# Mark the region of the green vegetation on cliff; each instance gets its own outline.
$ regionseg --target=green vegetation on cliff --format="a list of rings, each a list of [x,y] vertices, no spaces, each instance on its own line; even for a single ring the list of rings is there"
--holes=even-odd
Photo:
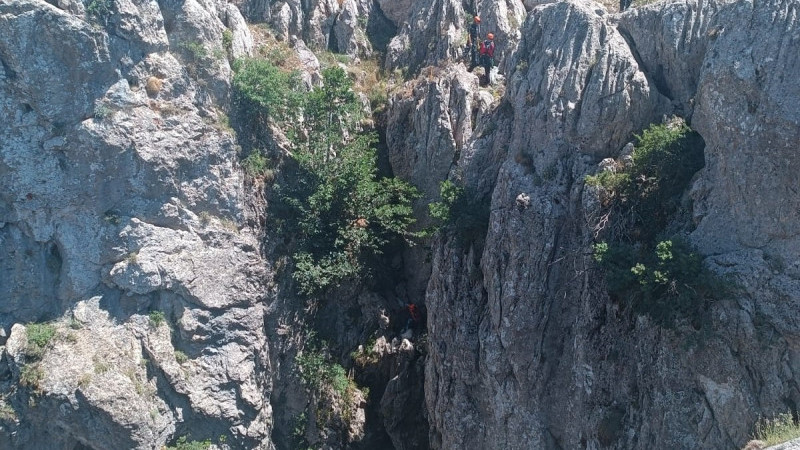
[[[251,126],[266,127],[270,121],[285,133],[293,162],[287,166],[285,182],[276,187],[289,212],[288,222],[297,239],[293,256],[295,262],[294,277],[301,293],[314,294],[338,284],[343,280],[362,276],[366,270],[365,259],[379,253],[394,238],[410,240],[414,235],[409,229],[414,222],[411,203],[419,194],[414,187],[399,179],[378,176],[375,133],[366,131],[362,125],[363,106],[352,89],[353,83],[345,71],[337,66],[323,70],[323,85],[306,92],[298,83],[296,74],[285,71],[264,60],[251,59],[237,61],[233,83],[238,103],[251,115]]]
[[[756,425],[753,437],[758,440],[763,441],[764,446],[772,446],[800,438],[800,425],[795,420],[791,412],[787,412],[778,415],[772,419],[761,418]]]
[[[594,258],[604,270],[608,289],[612,297],[632,306],[634,311],[648,315],[658,323],[671,327],[679,317],[695,319],[702,315],[707,298],[720,289],[719,280],[702,265],[702,258],[679,232],[667,232],[680,212],[682,197],[692,177],[703,165],[703,140],[681,120],[668,124],[652,125],[637,137],[637,144],[628,162],[586,178],[586,184],[600,189],[604,210],[595,232],[604,239],[594,245]]]

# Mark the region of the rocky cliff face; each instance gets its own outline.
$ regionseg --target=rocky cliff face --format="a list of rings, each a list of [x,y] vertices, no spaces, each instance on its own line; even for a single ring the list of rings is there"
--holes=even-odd
[[[361,397],[353,430],[317,429],[329,446],[344,447],[360,435],[365,448],[727,448],[743,446],[757,416],[798,409],[799,203],[793,181],[800,165],[795,151],[800,139],[800,91],[792,75],[800,70],[798,0],[677,1],[613,14],[592,2],[539,3],[508,0],[469,4],[450,0],[309,2],[188,2],[15,0],[0,4],[0,186],[0,267],[0,448],[160,448],[178,438],[224,440],[233,448],[288,448],[297,417],[310,401],[300,386],[293,356],[304,346],[305,305],[285,293],[291,277],[272,271],[281,237],[258,240],[264,204],[252,210],[237,162],[238,147],[222,113],[230,102],[230,58],[249,54],[255,45],[243,17],[268,24],[306,55],[310,46],[362,57],[386,46],[385,68],[405,70],[410,80],[389,99],[385,147],[394,173],[415,183],[424,193],[416,208],[422,214],[446,178],[464,187],[469,207],[460,222],[431,239],[430,252],[417,248],[393,259],[387,271],[404,277],[403,286],[345,287],[323,302],[316,319],[343,362],[351,349],[378,336],[355,377],[375,387],[369,404]],[[712,270],[731,279],[731,290],[710,302],[702,318],[666,327],[608,297],[604,276],[590,256],[601,205],[598,191],[583,183],[605,157],[619,157],[634,134],[672,114],[685,118],[705,141],[705,165],[684,195],[685,227]],[[465,13],[481,14],[485,30],[497,34],[500,83],[485,89],[458,61],[466,35]],[[428,343],[399,340],[396,313],[408,299],[425,298]],[[51,337],[45,353],[37,347],[47,320]],[[364,435],[364,421],[381,421],[380,432]]]
[[[257,240],[244,224],[248,216],[232,133],[226,131],[218,109],[228,102],[230,70],[226,56],[244,55],[253,44],[237,8],[206,3],[104,2],[53,4],[24,0],[0,4],[0,116],[5,125],[0,133],[0,245],[2,252],[0,325],[8,337],[1,364],[4,417],[1,448],[71,448],[81,444],[96,448],[158,448],[178,436],[215,439],[224,434],[233,445],[270,447],[269,356],[263,325],[263,299],[270,275],[259,255]],[[24,323],[57,320],[51,349],[40,359],[33,356]],[[223,30],[231,35],[229,48],[223,48]],[[22,377],[31,390],[14,389]]]
[[[503,61],[519,38],[519,28],[525,18],[525,8],[520,0],[510,0],[486,2],[477,2],[478,8],[461,1],[451,0],[439,0],[437,1],[418,1],[413,4],[407,21],[399,30],[397,36],[392,39],[387,50],[386,65],[389,69],[404,69],[413,75],[426,66],[446,65],[446,61],[460,59],[463,55],[463,48],[467,40],[467,27],[466,14],[479,15],[482,19],[482,33],[494,32],[497,42],[496,57],[497,61]]]
[[[271,2],[259,1],[234,1],[252,22],[266,22],[274,29],[278,37],[286,40],[299,38],[314,50],[323,51],[327,50],[355,57],[372,56],[374,50],[383,51],[389,38],[393,36],[398,23],[404,20],[411,2],[380,2],[368,0],[314,0],[310,2],[295,0],[282,0]]]
[[[787,50],[798,43],[797,2],[686,2],[640,8],[612,16],[595,4],[562,2],[533,7],[522,28],[519,44],[505,62],[506,92],[479,121],[464,142],[448,118],[454,112],[417,108],[411,116],[399,101],[389,124],[416,130],[404,141],[430,143],[449,138],[443,148],[460,148],[456,163],[446,159],[417,169],[407,161],[430,154],[425,145],[407,145],[414,157],[394,160],[396,172],[426,180],[446,171],[492,213],[480,236],[470,240],[446,232],[433,246],[432,274],[427,289],[430,352],[426,370],[426,395],[431,424],[431,444],[436,448],[729,448],[743,445],[757,417],[797,407],[794,305],[798,300],[796,246],[798,218],[791,178],[798,161],[792,148],[800,141],[796,107],[799,92],[785,76],[798,68],[798,54]],[[599,205],[596,191],[584,187],[584,176],[595,172],[601,158],[618,155],[632,134],[672,113],[686,117],[705,140],[705,166],[691,187],[693,230],[690,236],[706,256],[707,265],[732,276],[742,290],[712,302],[702,337],[690,327],[663,328],[645,316],[630,314],[606,295],[603,277],[590,257]],[[448,100],[448,104],[470,104],[479,94],[455,69],[442,77],[470,88]],[[411,96],[423,105],[426,92],[418,89]],[[753,170],[751,161],[763,161],[769,170]]]

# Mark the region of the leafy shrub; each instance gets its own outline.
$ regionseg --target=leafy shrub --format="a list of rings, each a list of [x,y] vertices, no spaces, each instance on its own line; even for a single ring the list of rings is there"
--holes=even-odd
[[[105,119],[110,118],[114,116],[114,110],[109,106],[103,102],[96,102],[94,110],[94,118],[101,121]]]
[[[11,405],[6,403],[2,400],[0,400],[0,422],[13,422],[17,420],[17,414],[15,410]]]
[[[302,138],[296,137],[293,142],[294,156],[298,164],[297,183],[285,192],[287,203],[294,212],[300,234],[300,249],[295,255],[295,277],[302,293],[312,294],[338,284],[341,280],[362,274],[364,270],[363,260],[366,256],[377,253],[395,237],[403,237],[408,243],[414,234],[408,230],[415,221],[411,204],[419,195],[416,188],[396,178],[379,178],[377,172],[377,157],[373,144],[377,139],[374,133],[363,133],[360,128],[361,106],[351,88],[352,83],[342,68],[334,67],[323,70],[324,86],[316,88],[307,95],[302,107],[306,130]]]
[[[185,436],[180,436],[177,440],[174,446],[165,447],[169,450],[206,450],[210,448],[213,442],[207,439],[203,441],[188,441],[188,438]]]
[[[233,43],[233,35],[230,29],[225,29],[222,34],[222,47],[225,52],[229,58],[232,57]]]
[[[41,359],[47,346],[52,340],[56,333],[56,329],[54,325],[47,323],[31,323],[26,326],[26,355],[35,360]]]
[[[605,233],[607,240],[594,244],[594,258],[605,271],[606,283],[611,296],[632,306],[634,311],[648,315],[661,325],[673,326],[680,317],[692,318],[694,327],[698,328],[709,298],[725,292],[722,281],[702,265],[702,257],[682,237],[660,238],[680,207],[680,199],[691,178],[703,165],[703,139],[680,120],[668,124],[653,125],[636,136],[637,142],[629,165],[614,172],[606,171],[586,177],[586,184],[603,188],[605,210],[604,219],[596,229],[599,234]]]
[[[290,72],[283,70],[266,60],[253,58],[237,59],[233,64],[234,74],[232,82],[234,93],[234,99],[242,110],[246,111],[250,121],[250,127],[262,127],[266,125],[267,117],[271,117],[275,122],[293,122],[301,100],[299,75],[296,71]]]
[[[727,289],[719,278],[703,266],[701,257],[686,241],[679,239],[659,241],[654,248],[621,244],[609,246],[605,241],[594,245],[594,259],[606,270],[606,280],[610,294],[617,299],[626,301],[632,305],[635,311],[648,315],[658,323],[665,326],[673,326],[676,319],[683,317],[699,320],[707,303],[707,298],[724,293]]]
[[[165,321],[165,315],[163,311],[155,310],[148,314],[150,325],[154,328],[159,328]]]
[[[301,449],[305,449],[309,448],[309,444],[305,436],[308,424],[308,420],[304,411],[295,417],[293,421],[291,439],[292,444],[290,448]]]
[[[175,359],[178,364],[182,364],[188,361],[188,356],[183,352],[179,350],[175,350],[174,353]]]
[[[242,167],[249,176],[256,178],[272,178],[272,171],[270,168],[271,163],[269,159],[259,151],[254,151],[241,161]]]
[[[362,367],[362,368],[368,366],[375,364],[380,361],[380,356],[378,352],[376,352],[374,348],[377,340],[373,338],[368,341],[364,346],[360,346],[359,350],[354,351],[351,353],[351,357],[356,365]]]
[[[107,25],[109,19],[112,12],[113,0],[89,0],[86,6],[86,14],[94,21],[102,25]]]
[[[332,422],[331,412],[336,412],[345,424],[349,424],[355,417],[354,413],[358,406],[355,400],[359,397],[356,394],[360,391],[365,398],[368,394],[368,390],[360,390],[353,380],[349,378],[346,371],[340,364],[330,361],[327,349],[324,345],[315,347],[312,343],[304,352],[299,354],[296,358],[303,382],[308,388],[318,392],[318,404],[314,411],[318,426],[323,428]],[[299,435],[295,438],[300,441],[303,436]],[[302,433],[297,428],[294,433]]]
[[[329,387],[335,392],[341,395],[344,394],[349,382],[346,372],[342,366],[336,363],[330,362],[324,351],[316,350],[311,350],[300,353],[296,358],[303,382],[310,388],[319,390],[325,387]]]
[[[432,232],[448,229],[457,232],[462,242],[468,242],[476,240],[486,232],[489,220],[489,207],[488,202],[482,201],[479,195],[472,195],[463,188],[448,180],[440,182],[440,193],[441,201],[428,204],[429,214],[435,223]]]
[[[377,139],[375,133],[365,133],[361,127],[362,105],[353,91],[353,84],[345,71],[338,66],[323,69],[323,85],[305,93],[296,72],[285,71],[268,61],[257,59],[236,60],[233,83],[238,106],[249,115],[249,129],[261,129],[271,121],[286,133],[295,165],[291,166],[290,183],[276,187],[289,214],[289,223],[298,233],[298,245],[294,257],[295,265],[294,276],[301,294],[316,294],[347,279],[365,274],[364,258],[377,253],[396,236],[409,239],[415,235],[408,230],[414,221],[411,203],[419,195],[416,189],[401,180],[378,177],[376,152],[373,146]],[[262,161],[254,160],[252,165],[257,166]]]
[[[619,195],[629,187],[631,180],[631,174],[626,172],[602,171],[594,175],[590,175],[586,177],[586,184],[593,186],[600,187],[612,193],[619,193]]]
[[[40,390],[40,384],[44,377],[44,371],[38,363],[33,364],[27,364],[23,366],[20,372],[20,384],[33,389],[38,393]]]
[[[204,45],[200,42],[193,41],[182,44],[182,46],[190,55],[194,61],[200,61],[208,57],[208,51]]]
[[[754,438],[765,442],[765,446],[769,447],[789,441],[800,437],[800,425],[795,421],[791,412],[786,412],[778,415],[772,419],[760,419],[755,426]]]
[[[632,165],[618,172],[605,171],[586,177],[586,184],[602,187],[606,194],[606,206],[617,219],[620,229],[628,236],[612,236],[612,240],[632,237],[639,241],[652,241],[678,209],[681,197],[693,175],[704,166],[703,151],[704,143],[701,137],[680,120],[667,124],[652,125],[636,137],[637,142],[632,155]]]
[[[445,180],[440,183],[440,191],[441,201],[432,203],[428,205],[430,216],[442,223],[446,223],[451,222],[454,207],[463,197],[464,193],[464,189],[458,186],[450,180]]]

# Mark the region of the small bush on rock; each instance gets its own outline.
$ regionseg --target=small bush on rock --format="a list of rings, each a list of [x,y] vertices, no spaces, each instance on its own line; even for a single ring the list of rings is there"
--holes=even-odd
[[[165,321],[165,315],[163,311],[155,310],[148,313],[149,320],[151,327],[155,328],[159,328]]]
[[[113,0],[89,0],[86,4],[86,13],[92,21],[101,25],[107,25],[109,19],[112,13]]]
[[[674,326],[675,320],[684,317],[700,320],[708,298],[726,291],[724,283],[713,273],[703,266],[701,256],[684,240],[677,238],[658,242],[654,248],[621,244],[610,246],[604,241],[594,245],[594,259],[604,268],[609,292],[612,297],[630,304],[639,313],[648,315],[658,323],[665,326]]]
[[[174,446],[165,447],[169,450],[206,450],[211,448],[212,442],[207,439],[203,441],[188,441],[188,438],[185,436],[180,436],[177,440]]]
[[[704,164],[703,150],[704,144],[702,138],[681,120],[677,119],[670,123],[651,126],[636,136],[637,142],[628,164],[615,171],[610,170],[586,177],[587,185],[600,187],[604,192],[603,197],[608,216],[615,221],[612,240],[623,240],[652,241],[666,226],[670,219],[679,208],[681,196],[693,176]]]
[[[449,180],[440,182],[440,195],[441,201],[430,203],[428,207],[430,217],[434,220],[434,226],[427,232],[435,232],[443,230],[451,230],[456,232],[462,243],[471,242],[480,239],[487,230],[490,216],[489,203],[485,201],[480,200],[480,196],[470,194],[462,187]]]
[[[28,364],[22,367],[20,374],[20,385],[32,388],[35,392],[39,393],[41,390],[40,382],[44,379],[44,371],[38,363],[33,364]]]
[[[673,326],[678,318],[691,318],[696,329],[702,326],[701,318],[711,296],[725,293],[723,282],[702,265],[702,256],[679,234],[664,239],[665,230],[680,209],[681,199],[692,177],[703,165],[703,140],[681,120],[677,119],[667,124],[653,125],[637,136],[637,144],[629,160],[624,163],[615,163],[614,168],[586,177],[586,184],[600,188],[604,211],[595,231],[606,238],[593,246],[593,257],[603,269],[610,296],[631,306],[634,311],[649,316],[663,326]]]
[[[35,360],[41,359],[44,354],[46,348],[56,334],[56,329],[54,325],[47,323],[31,323],[26,326],[26,355]]]
[[[233,46],[233,34],[231,30],[227,29],[222,32],[222,47],[226,54],[228,58],[232,58]]]
[[[306,387],[316,393],[311,397],[316,399],[317,403],[311,410],[315,416],[318,428],[330,427],[348,429],[359,406],[360,398],[365,400],[368,395],[368,390],[359,388],[340,364],[331,361],[327,348],[324,344],[315,345],[313,340],[305,350],[296,357],[297,365],[300,371],[301,378]],[[293,434],[295,439],[300,442],[304,441],[305,427],[307,421],[297,423]]]
[[[329,361],[329,359],[322,350],[312,350],[301,353],[295,358],[297,362],[303,382],[310,388],[319,390],[329,388],[338,394],[343,395],[347,387],[349,380],[344,369],[341,365]]]
[[[242,167],[244,169],[245,173],[252,177],[257,178],[272,179],[273,175],[272,171],[270,167],[271,164],[269,159],[259,151],[255,151],[251,153],[241,161]]]
[[[257,129],[267,126],[267,119],[271,118],[274,122],[294,122],[301,98],[300,87],[301,83],[297,71],[287,72],[266,60],[254,58],[237,59],[233,64],[234,74],[232,82],[234,94],[234,100],[239,108],[246,113],[246,126],[250,132],[257,133]]]

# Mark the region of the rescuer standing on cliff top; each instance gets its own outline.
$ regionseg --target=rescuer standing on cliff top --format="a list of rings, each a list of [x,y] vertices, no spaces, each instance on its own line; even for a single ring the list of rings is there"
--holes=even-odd
[[[487,35],[487,39],[480,44],[480,62],[484,69],[484,81],[483,85],[489,85],[491,82],[491,69],[494,63],[493,58],[495,49],[494,34],[490,32]]]

